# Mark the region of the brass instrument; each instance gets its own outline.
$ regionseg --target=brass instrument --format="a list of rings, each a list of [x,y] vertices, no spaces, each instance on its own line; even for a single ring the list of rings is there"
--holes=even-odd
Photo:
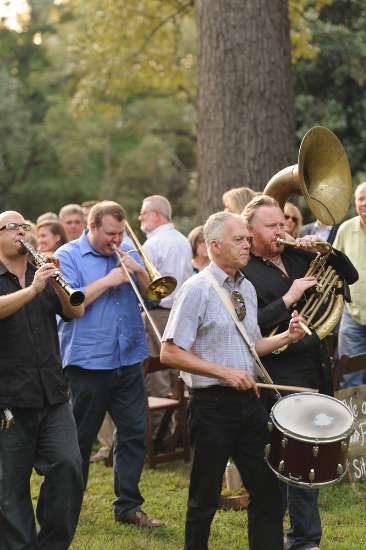
[[[76,290],[72,288],[62,275],[60,271],[56,271],[54,275],[52,276],[54,279],[61,287],[69,297],[71,305],[76,306],[80,305],[84,302],[85,298],[84,293],[80,290]],[[48,263],[36,250],[31,244],[23,239],[20,239],[22,246],[31,254],[37,265],[39,267]]]
[[[160,344],[162,338],[160,333],[153,319],[150,314],[140,293],[137,286],[134,281],[131,275],[126,267],[122,258],[119,253],[119,249],[116,245],[112,244],[112,248],[116,251],[117,258],[120,265],[123,269],[128,278],[131,285],[138,299],[140,304],[144,310],[148,319],[150,322],[154,331]],[[136,251],[130,251],[127,253],[134,252]]]
[[[334,268],[330,266],[326,267],[325,263],[332,251],[331,244],[319,241],[315,245],[322,245],[329,249],[323,254],[318,254],[311,262],[309,268],[304,277],[314,276],[317,280],[317,284],[306,292],[310,295],[306,299],[306,303],[299,313],[306,319],[308,325],[315,330],[320,340],[327,336],[338,322],[342,314],[344,303],[343,293],[339,290],[343,287],[343,283],[340,279]],[[288,242],[283,239],[277,238],[276,245],[295,246],[294,242]],[[326,308],[320,318],[313,323],[313,319],[323,304]],[[278,327],[270,334],[273,335]],[[294,303],[292,307],[297,307]]]
[[[170,295],[175,290],[177,283],[176,279],[172,276],[162,276],[156,269],[144,251],[135,234],[129,224],[127,220],[125,220],[125,226],[144,264],[151,280],[150,284],[146,290],[146,295],[149,300],[159,300]]]
[[[352,177],[347,157],[342,145],[336,136],[328,128],[318,126],[309,130],[305,135],[301,143],[298,155],[298,164],[286,168],[275,174],[267,184],[263,193],[276,199],[279,203],[282,210],[288,199],[293,195],[303,196],[309,208],[315,217],[326,225],[334,225],[342,221],[349,208],[352,192]],[[332,330],[340,319],[344,304],[344,298],[341,290],[343,282],[331,266],[326,267],[325,263],[332,251],[332,246],[328,243],[318,242],[317,245],[323,245],[329,248],[325,254],[319,254],[311,263],[308,271],[304,276],[314,276],[319,283],[309,292],[310,296],[306,300],[306,304],[300,313],[304,316],[307,322],[316,332],[320,339],[324,339]],[[293,243],[277,238],[277,245],[295,246]],[[325,310],[319,319],[312,323],[313,319],[323,305]],[[277,332],[278,326],[271,334]]]
[[[298,155],[298,164],[286,168],[275,174],[267,184],[263,193],[276,199],[279,203],[282,210],[288,199],[294,195],[303,196],[309,208],[316,218],[327,225],[334,225],[342,221],[349,208],[352,192],[352,177],[347,157],[343,147],[337,137],[328,128],[317,126],[309,130],[305,135],[301,143]]]

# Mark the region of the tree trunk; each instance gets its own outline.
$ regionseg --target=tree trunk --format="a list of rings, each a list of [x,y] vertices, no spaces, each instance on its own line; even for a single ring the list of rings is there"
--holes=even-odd
[[[270,178],[281,169],[297,162],[292,72],[291,67],[290,42],[287,0],[195,0],[198,42],[198,168],[199,176],[198,199],[198,221],[203,222],[210,214],[223,209],[222,196],[226,190],[236,187],[246,186],[261,192]]]

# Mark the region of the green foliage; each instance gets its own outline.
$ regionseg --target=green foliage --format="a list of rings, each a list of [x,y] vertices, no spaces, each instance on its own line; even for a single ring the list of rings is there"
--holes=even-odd
[[[192,78],[194,78],[194,42],[192,35],[192,22],[185,18],[193,6],[192,0],[149,0],[130,2],[123,0],[92,0],[78,3],[82,24],[71,38],[70,50],[76,61],[73,72],[77,79],[77,92],[74,98],[74,107],[81,111],[91,107],[98,100],[107,101],[124,100],[137,92],[145,94],[155,90],[192,90]]]
[[[11,76],[4,69],[0,69],[0,93],[2,99],[0,103],[0,196],[8,192],[14,181],[18,181],[25,178],[32,147],[33,130],[31,124],[31,111],[27,107],[24,95],[24,91],[20,78]]]
[[[312,21],[317,18],[318,14],[322,7],[330,4],[334,0],[289,0],[289,17],[291,25],[292,62],[295,63],[300,59],[314,59],[318,55],[320,50],[319,46],[313,38],[312,27]]]
[[[296,69],[296,96],[298,136],[299,140],[309,128],[317,124],[326,126],[334,131],[346,150],[355,182],[365,178],[366,171],[365,156],[366,130],[364,122],[366,115],[366,92],[364,68],[366,61],[366,3],[355,0],[334,0],[331,5],[322,9],[319,16],[313,23],[313,32],[314,38],[320,46],[320,53],[315,60],[298,62]]]
[[[105,88],[91,103],[76,90],[77,79],[72,69],[83,67],[83,60],[74,58],[73,49],[68,50],[67,45],[74,42],[83,29],[85,41],[93,36],[89,31],[89,18],[94,11],[98,21],[102,21],[101,10],[112,7],[107,19],[117,15],[122,3],[95,3],[93,11],[90,5],[72,1],[55,6],[42,0],[32,1],[32,13],[21,34],[5,29],[0,38],[0,60],[4,73],[1,83],[4,101],[0,111],[3,115],[0,125],[0,197],[4,208],[18,208],[27,218],[34,219],[45,210],[57,211],[64,203],[79,202],[92,198],[111,198],[122,202],[131,218],[136,219],[144,196],[159,193],[174,199],[174,210],[177,217],[191,216],[195,208],[195,141],[194,137],[195,111],[183,90],[183,78],[177,79],[175,91],[159,89],[161,74],[155,84],[148,83],[151,64],[145,72],[141,71],[143,87],[128,84],[128,94],[122,86],[109,97]],[[130,18],[137,14],[136,20],[126,23],[128,30],[132,24],[138,26],[127,33],[128,40],[136,30],[136,47],[140,48],[142,35],[149,21],[155,26],[162,13],[167,24],[161,31],[157,27],[151,35],[153,45],[162,39],[162,48],[167,56],[167,38],[174,35],[174,50],[176,55],[181,55],[181,49],[193,44],[192,27],[182,19],[185,8],[178,2],[165,3],[161,14],[156,11],[159,3],[151,3],[131,6],[120,11]],[[94,36],[121,40],[121,29],[109,24]],[[104,74],[110,61],[98,55],[96,59],[92,57],[89,63]],[[121,70],[126,76],[130,71],[125,64],[110,70],[113,77]],[[123,44],[126,54],[134,47],[132,41]],[[111,42],[107,52],[121,53]],[[182,46],[176,46],[178,36]],[[81,52],[88,54],[82,45]]]

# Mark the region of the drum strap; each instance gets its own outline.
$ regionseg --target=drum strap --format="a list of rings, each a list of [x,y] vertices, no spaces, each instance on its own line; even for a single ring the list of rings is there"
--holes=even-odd
[[[261,377],[269,384],[273,384],[273,381],[261,361],[255,349],[254,343],[250,341],[243,323],[239,321],[231,302],[228,294],[209,270],[206,268],[200,273],[209,281],[227,309],[248,347],[254,359],[254,366]],[[279,397],[281,397],[277,391]]]

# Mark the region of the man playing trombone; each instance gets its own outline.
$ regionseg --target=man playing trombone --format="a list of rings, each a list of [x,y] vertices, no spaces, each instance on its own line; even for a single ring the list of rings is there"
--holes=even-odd
[[[277,239],[285,239],[284,222],[284,215],[276,199],[263,195],[253,199],[244,209],[243,218],[247,222],[252,241],[250,262],[241,270],[256,289],[258,300],[258,323],[262,334],[268,334],[277,326],[281,332],[287,325],[294,307],[301,312],[306,302],[306,292],[318,284],[316,276],[306,274],[310,264],[318,252],[323,253],[330,252],[325,264],[333,266],[341,279],[347,279],[343,287],[332,289],[339,312],[331,310],[328,318],[319,327],[320,331],[329,324],[336,324],[337,319],[332,319],[332,315],[338,316],[343,308],[343,298],[338,305],[337,293],[347,294],[347,281],[350,285],[358,279],[358,273],[346,256],[335,250],[331,251],[316,235],[306,236],[296,239],[295,246],[284,247],[283,242]],[[292,344],[279,353],[267,355],[263,360],[264,366],[275,383],[310,387],[328,395],[333,395],[332,371],[329,355],[325,341],[320,340],[317,331],[313,330],[311,335],[307,334],[300,342]],[[283,493],[288,492],[288,506],[291,525],[288,531],[287,549],[299,550],[310,549],[315,550],[319,547],[321,536],[321,523],[317,505],[318,489],[286,485],[281,482]],[[268,399],[270,392],[263,392],[262,396],[266,401],[266,405],[269,410],[274,402]],[[283,502],[285,510],[287,502]]]
[[[120,248],[125,228],[125,212],[121,205],[111,201],[104,201],[93,206],[89,214],[88,227],[80,237],[57,250],[57,256],[61,259],[64,275],[72,286],[85,292],[86,313],[84,317],[68,324],[61,321],[59,327],[63,364],[70,387],[72,406],[78,429],[79,444],[83,462],[84,488],[87,484],[90,458],[92,446],[107,411],[115,424],[114,445],[114,488],[116,496],[114,503],[114,516],[116,521],[151,528],[163,525],[161,521],[147,516],[141,509],[144,500],[138,486],[146,455],[145,435],[146,427],[146,394],[144,376],[141,361],[147,357],[147,344],[138,299],[130,280],[135,283],[143,297],[150,280],[138,253],[127,253],[133,247],[124,244],[124,252]],[[126,270],[119,264],[122,259]]]
[[[0,214],[0,408],[1,412],[0,431],[0,547],[9,550],[17,550],[21,548],[69,548],[77,526],[83,495],[82,470],[75,423],[68,401],[68,388],[62,372],[56,321],[57,314],[65,321],[83,316],[84,305],[72,305],[69,297],[54,278],[58,272],[59,262],[44,261],[39,269],[27,260],[28,252],[21,241],[28,242],[31,227],[18,212],[8,211]],[[39,530],[37,534],[30,489],[30,479],[33,469],[43,477],[36,508]]]

